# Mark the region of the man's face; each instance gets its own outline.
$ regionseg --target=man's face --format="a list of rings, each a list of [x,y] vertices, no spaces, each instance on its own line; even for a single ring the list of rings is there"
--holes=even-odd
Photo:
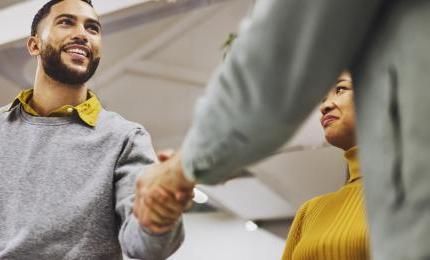
[[[97,69],[100,58],[101,36],[101,28],[96,14],[93,8],[85,2],[78,0],[65,0],[51,7],[50,13],[39,25],[38,35],[41,43],[40,48],[40,56],[45,73],[55,80],[68,85],[81,85],[90,79]]]

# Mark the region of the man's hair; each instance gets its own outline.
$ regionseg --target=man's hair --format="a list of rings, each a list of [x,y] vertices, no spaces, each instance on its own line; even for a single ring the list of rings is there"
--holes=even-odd
[[[31,36],[35,36],[37,33],[38,26],[39,24],[43,19],[49,15],[52,6],[53,6],[60,2],[64,1],[62,0],[51,0],[45,4],[37,13],[34,17],[33,20],[31,27]],[[80,0],[88,4],[92,7],[93,7],[92,2],[91,0]]]

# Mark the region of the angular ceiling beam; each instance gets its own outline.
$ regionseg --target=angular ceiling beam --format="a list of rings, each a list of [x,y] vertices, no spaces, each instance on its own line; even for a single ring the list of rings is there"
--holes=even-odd
[[[145,23],[158,19],[180,13],[186,12],[199,7],[209,6],[215,3],[224,2],[228,0],[177,0],[174,2],[163,0],[93,0],[94,5],[102,21],[104,33],[109,33]],[[5,48],[17,45],[21,47],[24,41],[30,34],[30,26],[33,18],[36,12],[47,0],[31,0],[11,5],[6,8],[0,9],[0,24],[6,25],[8,24],[14,26],[4,26],[0,35],[0,48]]]
[[[143,44],[141,48],[136,50],[126,57],[119,61],[101,74],[92,80],[90,86],[97,89],[103,88],[105,86],[128,68],[135,62],[144,60],[170,45],[178,39],[182,37],[190,30],[200,23],[218,13],[218,10],[215,11],[211,10],[206,10],[199,12],[192,12],[173,26],[160,33],[148,43]]]
[[[166,64],[150,61],[138,61],[131,63],[126,67],[126,71],[137,75],[144,76],[154,77],[160,79],[168,80],[186,83],[198,87],[204,87],[209,77],[208,73],[194,69],[174,65]]]

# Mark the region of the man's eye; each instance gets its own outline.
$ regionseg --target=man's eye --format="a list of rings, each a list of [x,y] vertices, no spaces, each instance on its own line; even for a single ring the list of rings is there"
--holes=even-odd
[[[73,21],[66,19],[59,21],[59,24],[64,25],[73,25]]]
[[[99,26],[95,25],[88,25],[87,28],[88,30],[93,32],[95,33],[99,33],[100,31],[100,30]]]

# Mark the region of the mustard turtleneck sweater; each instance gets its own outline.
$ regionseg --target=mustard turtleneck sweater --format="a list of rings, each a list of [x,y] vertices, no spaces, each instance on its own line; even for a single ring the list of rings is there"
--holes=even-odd
[[[335,192],[316,197],[306,202],[299,210],[292,224],[287,240],[282,260],[301,260],[310,259],[314,260],[318,259],[339,260],[370,259],[369,238],[364,202],[363,187],[357,155],[357,147],[353,147],[344,154],[348,164],[349,174],[348,181],[342,188]]]

